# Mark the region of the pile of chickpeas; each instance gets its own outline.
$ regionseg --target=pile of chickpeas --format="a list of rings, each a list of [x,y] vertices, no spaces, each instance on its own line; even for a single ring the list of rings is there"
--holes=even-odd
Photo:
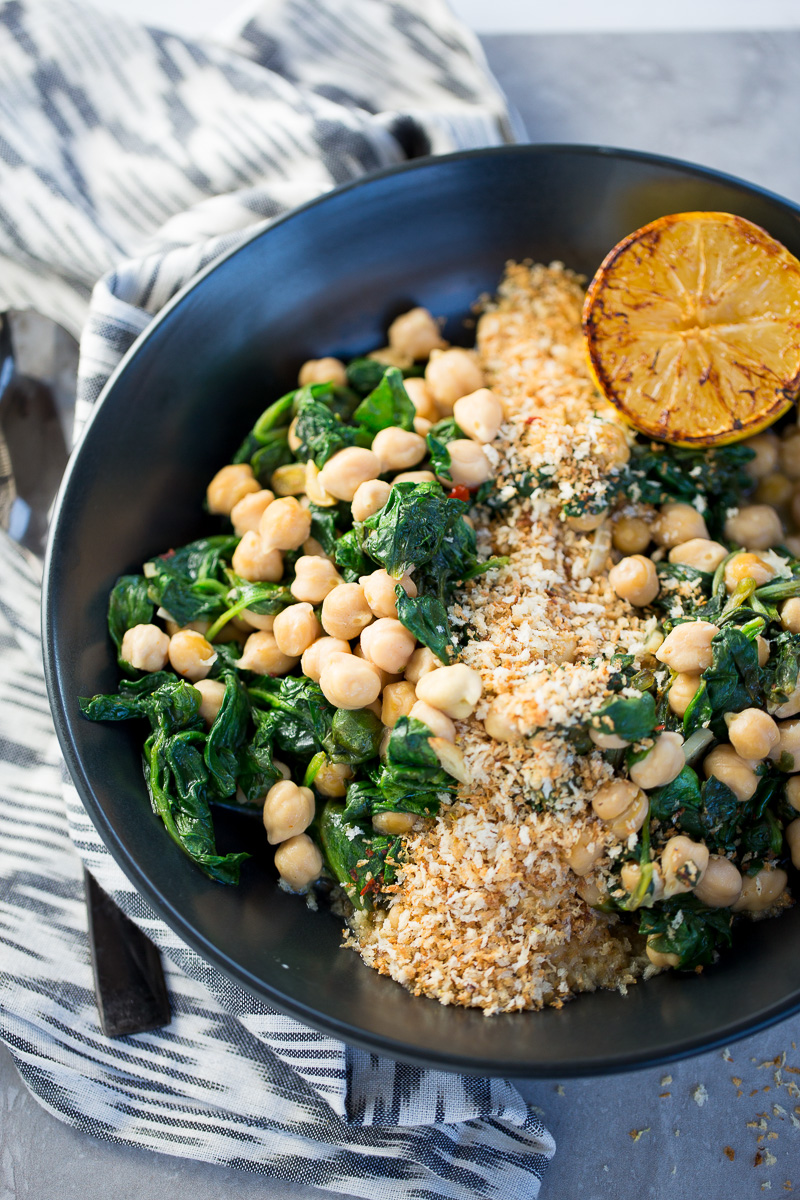
[[[395,426],[378,432],[370,448],[350,447],[335,453],[319,471],[313,461],[279,467],[264,489],[247,463],[224,466],[208,484],[208,511],[229,517],[240,540],[231,559],[234,572],[249,582],[279,582],[284,576],[284,554],[299,551],[290,590],[295,602],[273,617],[245,610],[220,632],[219,641],[235,638],[243,643],[239,667],[260,675],[283,676],[297,669],[317,683],[333,707],[349,710],[371,709],[386,727],[380,753],[401,716],[419,719],[433,732],[429,741],[445,771],[462,783],[469,781],[463,754],[455,744],[455,722],[472,714],[482,693],[480,674],[463,664],[445,666],[399,622],[394,589],[399,582],[410,597],[418,593],[410,572],[398,581],[381,569],[347,583],[311,533],[310,503],[323,507],[349,502],[355,522],[362,522],[385,506],[395,482],[435,482],[436,476],[422,465],[428,453],[425,436],[435,422],[451,414],[467,437],[449,442],[451,479],[443,484],[476,488],[493,474],[483,446],[496,438],[504,417],[502,403],[486,386],[476,353],[444,344],[437,323],[426,310],[418,307],[398,317],[389,330],[389,346],[373,355],[385,364],[403,367],[427,358],[424,377],[407,378],[404,385],[416,411],[413,432]],[[138,625],[125,633],[120,654],[135,668],[153,673],[169,664],[201,693],[200,714],[210,728],[223,702],[224,683],[207,678],[218,655],[205,636],[211,623],[199,621],[181,629],[164,613],[166,631],[155,624]],[[275,764],[284,776],[264,797],[264,823],[270,844],[278,846],[274,860],[286,888],[303,891],[323,872],[322,855],[306,832],[315,815],[314,792],[293,782],[285,765]],[[305,362],[298,383],[347,385],[346,366],[335,357]],[[325,797],[344,797],[352,772],[348,766],[325,762],[313,781],[315,790]],[[384,835],[408,834],[417,819],[410,813],[388,812],[375,815],[372,828]],[[295,452],[300,448],[294,421],[289,430],[289,447]]]
[[[745,579],[752,579],[761,587],[776,576],[776,567],[764,553],[779,544],[800,556],[800,536],[786,532],[786,522],[800,527],[800,428],[792,426],[780,437],[769,431],[746,442],[756,453],[748,468],[755,486],[754,500],[728,515],[723,536],[739,550],[725,564],[723,580],[729,594]],[[621,557],[608,574],[617,596],[639,607],[650,605],[660,592],[655,562],[666,555],[669,561],[713,573],[729,555],[729,548],[710,538],[703,515],[690,504],[668,503],[657,510],[613,517],[612,545]],[[653,867],[654,899],[691,891],[706,905],[756,913],[776,905],[788,882],[784,870],[766,865],[756,875],[743,877],[733,862],[684,836],[670,837]],[[785,754],[792,757],[800,773],[800,720],[788,720],[800,712],[800,688],[772,714],[755,708],[724,715],[730,742],[713,747],[702,763],[703,774],[725,783],[742,803],[751,799],[759,783],[756,767],[766,759],[777,761]],[[647,790],[671,783],[684,767],[683,738],[676,732],[658,733],[648,754],[629,769],[630,780],[616,780],[601,787],[591,802],[595,814],[620,842],[640,829],[648,813]],[[682,718],[699,687],[702,673],[713,664],[712,641],[719,627],[704,620],[677,624],[655,649],[655,658],[671,670],[667,701],[672,712]],[[587,874],[604,851],[603,839],[589,834],[573,849],[572,865],[577,874]],[[800,597],[784,601],[779,610],[782,628],[800,633]],[[784,831],[794,866],[800,867],[800,817],[790,822]],[[784,791],[789,804],[800,813],[800,775],[790,775]],[[627,862],[621,872],[622,887],[633,893],[640,877],[640,866]],[[626,745],[620,738],[590,731],[593,742],[605,750]],[[658,966],[676,965],[677,958],[648,946],[649,959]],[[757,637],[759,665],[765,666],[771,652],[767,639]]]

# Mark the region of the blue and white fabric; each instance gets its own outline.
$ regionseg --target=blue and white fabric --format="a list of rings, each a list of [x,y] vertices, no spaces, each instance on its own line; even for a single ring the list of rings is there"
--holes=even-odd
[[[196,272],[284,211],[362,173],[416,156],[511,140],[517,132],[475,40],[439,0],[272,0],[254,5],[213,39],[195,41],[121,20],[68,0],[10,0],[0,6],[0,307],[37,309],[82,337],[76,434],[120,358],[159,310]],[[234,1167],[361,1198],[534,1197],[555,1144],[511,1084],[424,1071],[353,1050],[282,1015],[242,991],[183,944],[152,912],[111,859],[64,774],[42,678],[39,614],[40,564],[3,535],[0,539],[0,1032],[28,1086],[53,1114],[98,1138]],[[165,1029],[111,1041],[101,1035],[94,1002],[82,881],[83,866],[162,950],[174,1016]]]

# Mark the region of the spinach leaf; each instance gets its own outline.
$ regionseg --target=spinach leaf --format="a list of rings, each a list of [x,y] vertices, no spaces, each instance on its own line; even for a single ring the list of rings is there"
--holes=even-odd
[[[157,729],[144,744],[144,773],[154,812],[160,816],[168,833],[180,848],[212,879],[225,884],[237,884],[242,863],[250,856],[245,853],[217,854],[210,808],[207,770],[198,743],[203,738],[198,732],[184,731],[168,736],[164,729]]]
[[[329,557],[333,557],[336,548],[337,538],[338,513],[336,509],[318,507],[312,503],[309,510],[311,514],[311,526],[310,535],[320,543],[324,551]]]
[[[708,909],[695,896],[681,895],[661,902],[654,907],[641,910],[639,929],[643,935],[654,938],[654,948],[663,953],[678,954],[680,968],[687,970],[712,963],[720,949],[731,946],[732,915],[728,909]]]
[[[384,364],[374,359],[366,358],[356,358],[349,363],[346,368],[347,380],[350,387],[361,396],[365,396],[372,392],[379,384],[387,368]]]
[[[108,611],[108,626],[110,635],[118,651],[118,662],[123,668],[132,669],[121,657],[121,647],[124,634],[136,625],[152,623],[154,606],[148,595],[148,580],[142,575],[125,575],[118,578],[109,596]]]
[[[89,698],[80,698],[78,702],[82,713],[87,719],[95,721],[117,721],[147,717],[150,709],[150,694],[166,683],[173,683],[175,678],[171,672],[162,671],[144,675],[136,681],[121,680],[119,694],[99,694]]]
[[[319,385],[300,390],[297,397],[297,416],[294,433],[301,443],[295,454],[297,459],[304,462],[311,458],[320,469],[339,450],[356,444],[356,431],[343,423],[335,413],[322,401],[314,398],[313,392]]]
[[[421,643],[429,648],[443,664],[448,664],[451,658],[450,629],[446,608],[438,597],[430,595],[409,597],[402,586],[398,584],[395,589],[398,617],[401,622]]]
[[[251,709],[251,715],[255,725],[255,733],[239,750],[237,770],[237,783],[248,802],[258,801],[260,806],[267,790],[282,777],[273,762],[272,744],[273,740],[273,723],[269,714],[260,709]]]
[[[381,800],[375,800],[372,811],[404,811],[426,816],[438,814],[442,800],[450,801],[457,791],[456,781],[442,769],[429,741],[432,736],[431,730],[419,720],[401,716],[392,731],[385,754],[385,760],[374,780],[382,796]]]
[[[323,739],[323,746],[331,762],[357,765],[377,757],[383,729],[381,722],[375,714],[367,709],[353,711],[338,709],[334,713],[329,731]]]
[[[151,602],[164,608],[180,626],[199,619],[214,619],[225,610],[229,584],[225,574],[227,563],[240,539],[230,536],[218,536],[201,539],[179,549],[158,557],[145,564],[144,573],[148,580],[148,594]]]
[[[452,417],[436,423],[429,432],[426,439],[431,460],[431,470],[440,478],[451,481],[451,457],[447,447],[451,441],[467,437]]]
[[[353,414],[353,420],[372,435],[387,427],[396,426],[406,430],[412,430],[416,411],[404,387],[402,374],[397,368],[389,367],[384,372],[380,380],[373,390],[363,399]]]
[[[268,488],[271,482],[272,476],[277,469],[292,462],[293,458],[292,452],[288,444],[288,434],[286,429],[280,429],[266,435],[263,444],[255,451],[250,460],[250,464],[256,478],[263,488]]]
[[[648,691],[637,697],[616,697],[606,702],[591,719],[592,727],[605,734],[613,734],[632,744],[643,740],[652,734],[656,724],[656,711],[654,698]]]
[[[767,707],[772,708],[784,704],[792,694],[797,686],[800,669],[800,634],[784,631],[770,636],[770,656],[766,664],[761,670],[761,678]]]
[[[334,561],[344,578],[346,582],[355,582],[363,575],[371,574],[374,569],[373,565],[364,553],[362,548],[363,534],[360,526],[356,525],[353,529],[339,537],[334,546],[333,555]]]
[[[698,810],[701,804],[700,782],[696,773],[690,766],[685,766],[677,777],[670,784],[649,790],[651,818],[667,826],[675,823],[676,817],[683,809]]]
[[[282,757],[286,756],[307,761],[322,750],[325,737],[329,734],[335,710],[325,698],[318,684],[305,677],[287,676],[281,679],[262,678],[257,685],[248,689],[249,698],[255,709],[260,709],[264,730],[262,737],[270,738]]]
[[[246,609],[251,610],[260,615],[275,615],[294,601],[290,588],[282,584],[266,582],[249,582],[228,571],[229,581],[233,581],[233,586],[225,596],[226,608],[212,624],[206,634],[208,640],[213,641],[225,625],[233,618]],[[221,649],[218,645],[217,652]]]
[[[211,793],[222,798],[235,794],[239,764],[239,757],[247,732],[250,707],[245,689],[234,672],[226,672],[223,678],[225,691],[221,707],[209,731],[205,741],[204,759],[209,773],[209,785]]]
[[[442,487],[436,483],[417,484],[406,482],[393,486],[386,506],[364,522],[364,547],[369,555],[398,580],[404,574],[430,562],[440,549],[443,539],[456,519],[460,520],[464,507],[463,502],[446,499]]]
[[[319,824],[319,839],[327,867],[341,886],[355,908],[361,910],[371,909],[381,890],[393,883],[402,850],[402,839],[376,835],[368,836],[357,826],[345,822],[343,806],[330,800],[323,810]]]

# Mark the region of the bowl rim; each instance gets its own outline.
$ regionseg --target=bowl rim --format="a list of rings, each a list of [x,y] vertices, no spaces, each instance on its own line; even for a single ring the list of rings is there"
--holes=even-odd
[[[505,144],[420,157],[361,175],[333,188],[258,226],[189,279],[148,323],[122,357],[98,395],[72,452],[54,505],[43,568],[42,613],[43,658],[46,687],[59,744],[79,797],[103,842],[122,871],[162,921],[198,955],[258,999],[322,1033],[372,1053],[380,1053],[402,1062],[465,1074],[527,1078],[588,1077],[644,1069],[713,1050],[760,1031],[800,1011],[800,988],[794,997],[771,1005],[749,1017],[727,1023],[710,1039],[706,1036],[675,1037],[645,1059],[633,1052],[599,1055],[588,1064],[566,1059],[537,1065],[507,1063],[494,1072],[484,1060],[469,1062],[445,1049],[414,1052],[399,1040],[382,1035],[367,1035],[357,1026],[324,1014],[286,996],[208,943],[162,894],[156,882],[140,868],[106,819],[75,746],[61,692],[53,622],[51,617],[56,549],[64,505],[78,460],[105,400],[124,372],[160,327],[206,277],[261,236],[337,196],[390,177],[467,159],[520,155],[584,155],[588,158],[607,157],[677,168],[699,178],[730,185],[776,204],[800,223],[800,203],[732,174],[676,157],[599,144],[538,142]]]

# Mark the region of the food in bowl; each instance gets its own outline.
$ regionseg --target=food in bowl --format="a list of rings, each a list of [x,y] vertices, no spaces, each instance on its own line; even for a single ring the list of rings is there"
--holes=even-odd
[[[597,395],[588,372],[581,332],[582,286],[569,270],[511,263],[495,300],[484,301],[474,353],[445,348],[429,315],[417,309],[392,328],[389,349],[365,360],[305,364],[298,390],[271,406],[209,489],[209,507],[231,516],[233,530],[153,560],[112,594],[111,628],[130,678],[117,695],[83,702],[87,715],[101,719],[146,715],[154,726],[144,754],[151,797],[177,839],[213,877],[232,883],[244,856],[217,854],[207,805],[219,800],[261,810],[284,885],[312,897],[335,882],[334,898],[365,961],[418,993],[496,1013],[559,1003],[578,991],[625,985],[667,966],[700,969],[730,942],[734,913],[770,914],[789,904],[785,863],[800,850],[793,754],[800,636],[800,544],[783,530],[793,505],[797,427],[719,449],[686,449],[639,439]],[[131,633],[148,625],[147,665],[131,672]],[[379,456],[374,439],[404,446],[402,461]],[[427,330],[428,344],[404,345],[398,330]],[[395,481],[410,470],[434,476]]]

